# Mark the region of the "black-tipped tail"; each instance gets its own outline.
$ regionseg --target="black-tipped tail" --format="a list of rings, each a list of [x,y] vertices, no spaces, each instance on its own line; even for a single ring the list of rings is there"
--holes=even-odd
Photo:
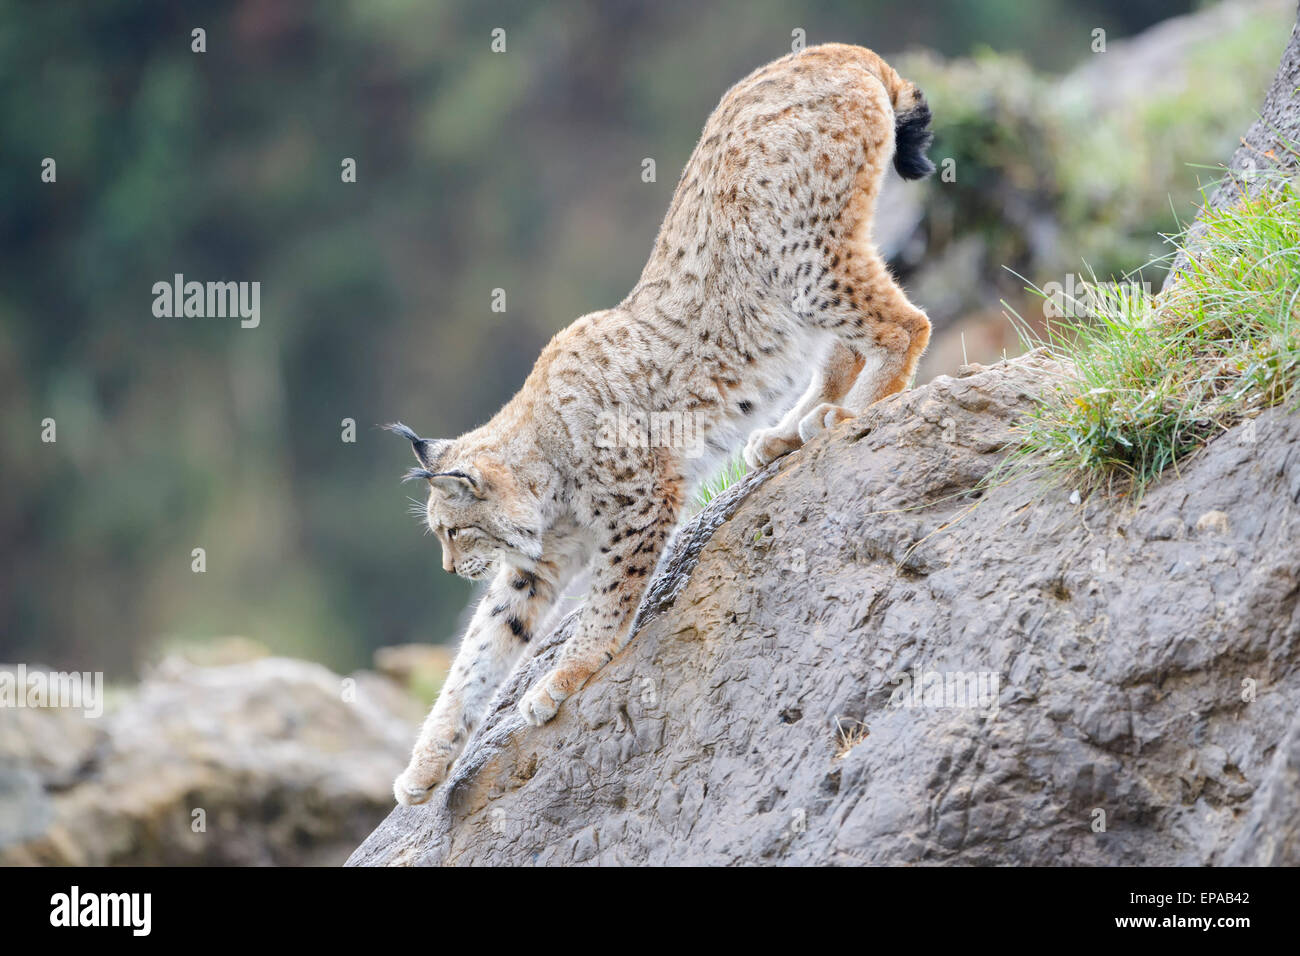
[[[920,92],[916,91],[913,105],[896,114],[895,123],[896,150],[894,157],[895,168],[901,177],[908,180],[921,179],[935,172],[935,166],[925,153],[934,138],[929,128],[932,117],[931,112]]]

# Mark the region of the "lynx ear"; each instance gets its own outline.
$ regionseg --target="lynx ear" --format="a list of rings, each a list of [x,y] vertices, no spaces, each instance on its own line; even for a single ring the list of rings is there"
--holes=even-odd
[[[451,499],[477,498],[477,484],[471,476],[459,471],[430,474],[428,477],[431,485],[441,491]]]
[[[436,469],[442,455],[451,444],[450,440],[433,440],[421,438],[410,428],[398,422],[382,426],[386,429],[410,441],[417,459],[425,469]],[[407,477],[430,477],[427,475],[416,475],[412,474]]]

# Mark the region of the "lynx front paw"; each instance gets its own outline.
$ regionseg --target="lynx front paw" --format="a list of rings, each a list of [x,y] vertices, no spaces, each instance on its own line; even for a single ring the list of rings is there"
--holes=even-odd
[[[752,432],[743,451],[743,457],[747,465],[752,469],[757,469],[784,455],[801,447],[803,441],[796,435],[792,436],[776,428],[763,428]]]
[[[856,417],[853,411],[844,407],[823,402],[803,417],[799,424],[799,434],[802,441],[807,442],[821,432],[850,419]]]
[[[451,759],[444,754],[414,757],[407,768],[394,782],[394,795],[398,804],[406,806],[420,805],[428,801],[437,785],[445,779],[450,768]]]
[[[555,696],[548,688],[549,681],[544,677],[527,691],[519,703],[518,710],[528,724],[535,726],[541,726],[553,718],[556,714],[564,698]]]

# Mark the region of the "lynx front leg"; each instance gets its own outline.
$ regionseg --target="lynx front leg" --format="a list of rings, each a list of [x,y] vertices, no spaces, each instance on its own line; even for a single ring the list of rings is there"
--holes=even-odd
[[[435,787],[444,780],[468,738],[481,719],[493,692],[510,670],[558,593],[558,577],[544,572],[522,572],[503,565],[476,610],[443,687],[424,724],[406,770],[395,780],[394,793],[398,803],[412,806],[427,801]]]
[[[554,717],[561,703],[581,688],[594,673],[612,660],[628,641],[632,620],[675,523],[680,506],[681,478],[677,478],[667,492],[648,502],[649,523],[635,530],[618,530],[623,526],[611,521],[605,541],[592,565],[589,596],[572,635],[562,647],[555,667],[537,681],[521,698],[518,709],[528,723],[538,727]],[[635,504],[626,510],[636,511]]]

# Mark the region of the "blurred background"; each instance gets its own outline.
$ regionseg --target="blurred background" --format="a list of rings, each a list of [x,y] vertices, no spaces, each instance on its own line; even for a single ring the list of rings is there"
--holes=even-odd
[[[471,589],[441,570],[437,545],[408,513],[409,447],[374,427],[399,418],[429,437],[452,436],[487,419],[521,383],[546,339],[580,314],[617,303],[637,279],[680,171],[709,112],[730,84],[802,40],[858,42],[878,50],[925,90],[935,112],[937,177],[907,186],[891,175],[876,221],[876,239],[937,330],[918,380],[1020,349],[1007,309],[1041,323],[1043,303],[1025,291],[1087,272],[1159,283],[1162,236],[1189,218],[1261,102],[1294,19],[1294,0],[1197,4],[1168,0],[911,0],[493,3],[419,0],[0,4],[0,663],[105,673],[111,685],[104,718],[65,707],[0,708],[0,863],[338,864],[393,805],[390,787],[439,682]],[[181,273],[189,280],[260,282],[260,320],[155,317],[153,285]]]
[[[914,300],[929,310],[938,331],[921,379],[1019,348],[1000,301],[1033,313],[1021,276],[1041,286],[1084,268],[1121,276],[1162,254],[1160,235],[1193,216],[1198,195],[1251,120],[1286,40],[1290,2],[1207,5],[1167,0],[999,0],[654,2],[473,3],[423,0],[76,3],[0,3],[0,393],[4,494],[0,498],[0,658],[130,678],[169,648],[240,636],[277,654],[316,660],[340,672],[368,664],[380,646],[453,640],[470,585],[440,571],[436,545],[408,514],[407,446],[373,427],[400,418],[428,436],[452,436],[485,420],[522,381],[545,340],[579,314],[616,303],[635,282],[681,169],[709,112],[732,81],[791,48],[792,32],[877,48],[924,88],[935,110],[935,161],[953,159],[954,180],[890,186],[878,233]],[[178,272],[190,279],[261,282],[261,326],[242,330],[235,319],[155,318],[152,285]],[[57,182],[41,182],[43,158],[57,160]],[[191,52],[193,28],[206,29],[206,53]],[[40,441],[44,418],[57,422],[57,443]],[[356,183],[340,180],[343,159],[356,159]],[[505,29],[505,53],[491,52],[492,29]],[[656,182],[642,182],[643,159],[655,159]],[[206,550],[206,572],[191,570],[196,547]],[[505,289],[506,311],[492,311],[493,289]],[[355,442],[343,441],[343,419],[356,421]]]

